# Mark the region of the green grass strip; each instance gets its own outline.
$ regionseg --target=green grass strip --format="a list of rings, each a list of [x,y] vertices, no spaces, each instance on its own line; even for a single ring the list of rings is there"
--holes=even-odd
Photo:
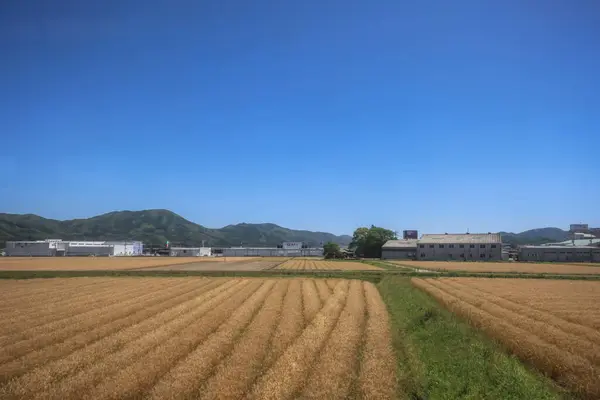
[[[516,358],[505,353],[499,345],[488,339],[452,314],[444,309],[430,296],[411,285],[408,277],[386,276],[377,285],[390,314],[393,342],[397,355],[397,371],[399,382],[398,398],[415,399],[554,399],[564,398],[565,393],[550,380],[525,366]]]

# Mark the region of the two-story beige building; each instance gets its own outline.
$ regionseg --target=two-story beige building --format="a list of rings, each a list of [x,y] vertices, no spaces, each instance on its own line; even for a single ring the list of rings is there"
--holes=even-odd
[[[472,261],[493,261],[502,259],[502,244],[501,235],[492,233],[482,234],[477,234],[468,233],[464,234],[424,234],[418,242],[417,247],[417,260],[449,260]]]

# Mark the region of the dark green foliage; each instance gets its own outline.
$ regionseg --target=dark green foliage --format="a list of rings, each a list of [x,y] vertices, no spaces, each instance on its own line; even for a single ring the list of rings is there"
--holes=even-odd
[[[142,211],[127,211],[113,212],[90,218],[61,221],[43,218],[36,215],[0,214],[0,248],[8,240],[40,240],[50,238],[57,238],[68,240],[140,240],[147,244],[162,245],[169,239],[172,245],[199,246],[203,243],[208,246],[238,246],[242,243],[246,246],[276,246],[285,241],[301,241],[314,246],[330,241],[345,245],[350,242],[350,236],[336,236],[331,233],[303,231],[287,229],[273,224],[246,224],[230,225],[220,229],[210,229],[189,221],[169,210],[146,210]]]
[[[381,247],[389,240],[397,239],[394,232],[390,230],[372,225],[370,228],[362,227],[355,230],[350,247],[354,249],[357,255],[367,258],[381,258]]]
[[[340,246],[337,244],[332,242],[328,242],[323,246],[324,250],[323,254],[325,259],[342,259],[344,256],[340,249]]]
[[[425,293],[413,287],[408,278],[388,275],[379,282],[378,287],[390,314],[394,347],[397,354],[397,370],[399,381],[399,391],[398,398],[421,399],[556,399],[561,397],[559,391],[551,381],[540,374],[526,367],[515,358],[506,354],[502,348],[441,307]]]

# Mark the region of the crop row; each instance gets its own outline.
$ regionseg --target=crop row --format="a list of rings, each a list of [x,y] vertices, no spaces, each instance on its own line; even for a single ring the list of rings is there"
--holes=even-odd
[[[581,314],[581,305],[596,303],[600,297],[600,287],[594,282],[503,279],[412,279],[413,285],[426,291],[453,312],[465,318],[473,325],[503,343],[506,348],[526,362],[534,366],[582,397],[600,398],[600,334],[598,327],[600,316],[597,307],[588,313],[585,319]]]
[[[67,286],[59,280],[31,281],[26,286],[32,290],[30,298],[23,292],[21,283],[1,282],[0,287],[10,290],[11,283],[26,301],[2,312],[5,317],[14,322],[0,334],[0,398],[45,399],[190,398],[251,398],[255,399],[310,398],[391,398],[395,392],[395,366],[385,306],[373,284],[356,280],[185,278],[152,278],[148,279],[104,278],[91,282],[89,278],[72,278]],[[56,307],[35,303],[37,298],[49,302],[48,291],[63,294],[55,299]],[[69,284],[80,289],[69,291]],[[36,290],[40,284],[46,290]],[[113,293],[107,290],[109,282]]]

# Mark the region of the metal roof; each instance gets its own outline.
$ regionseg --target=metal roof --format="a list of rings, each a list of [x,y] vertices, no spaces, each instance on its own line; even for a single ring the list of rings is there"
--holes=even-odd
[[[416,248],[417,246],[417,239],[403,239],[399,240],[389,240],[381,247],[384,249],[408,248]]]
[[[478,244],[495,243],[501,243],[501,235],[497,233],[478,234],[472,233],[467,234],[423,234],[419,242],[421,244],[443,243],[456,244],[467,243],[469,244],[474,243]]]
[[[579,250],[577,249],[586,250],[599,250],[600,252],[600,247],[590,246],[574,246],[552,245],[528,245],[526,246],[521,246],[518,248],[523,249],[536,249],[543,250],[547,249],[568,250]]]
[[[591,245],[600,244],[600,238],[597,238],[593,239],[581,239],[569,240],[561,242],[553,243],[543,244],[543,246],[571,246],[569,247],[576,246],[587,246]]]

